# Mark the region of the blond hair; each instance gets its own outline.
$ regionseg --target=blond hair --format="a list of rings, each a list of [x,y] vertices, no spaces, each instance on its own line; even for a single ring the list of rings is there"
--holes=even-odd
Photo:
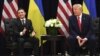
[[[80,9],[81,11],[82,9],[82,5],[80,4],[75,4],[74,3],[73,8],[76,7]]]

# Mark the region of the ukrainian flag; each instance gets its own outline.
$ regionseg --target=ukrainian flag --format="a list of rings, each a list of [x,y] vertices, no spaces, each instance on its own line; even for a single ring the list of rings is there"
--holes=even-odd
[[[83,0],[83,13],[90,14],[90,16],[94,17],[98,16],[96,14],[96,7],[95,0]]]
[[[33,0],[30,0],[28,12],[28,18],[31,19],[34,30],[36,33],[36,35],[35,36],[40,39],[41,35],[47,34],[46,33],[46,29],[44,25],[45,25],[45,21],[43,15],[42,1],[40,0],[35,0],[37,1]]]

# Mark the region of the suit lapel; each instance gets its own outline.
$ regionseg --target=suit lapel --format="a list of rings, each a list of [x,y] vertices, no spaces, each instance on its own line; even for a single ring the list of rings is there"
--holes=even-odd
[[[17,20],[18,27],[22,30],[24,29],[22,28],[24,28],[20,19]]]
[[[21,21],[18,17],[17,22],[17,24],[20,25],[22,25]]]

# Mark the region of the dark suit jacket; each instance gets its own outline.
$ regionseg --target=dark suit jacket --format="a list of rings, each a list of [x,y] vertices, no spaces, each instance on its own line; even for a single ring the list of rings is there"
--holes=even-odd
[[[13,32],[15,36],[22,37],[29,37],[31,32],[33,31],[32,23],[31,20],[27,19],[26,18],[26,23],[23,25],[22,26],[21,20],[17,18],[17,19],[12,22],[13,28]],[[20,36],[20,32],[23,31],[24,27],[27,29],[26,34],[24,36]]]
[[[75,15],[72,15],[69,19],[69,31],[71,36],[73,37],[80,36],[84,38],[84,37],[88,38],[92,35],[93,31],[92,33],[92,27],[91,20],[92,20],[90,16],[86,14],[82,14],[82,23],[81,21],[82,25],[81,26],[82,30],[80,32],[78,25],[77,19]]]

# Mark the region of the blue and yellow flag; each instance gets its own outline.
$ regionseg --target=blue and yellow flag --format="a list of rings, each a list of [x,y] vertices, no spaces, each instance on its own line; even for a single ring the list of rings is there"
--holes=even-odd
[[[42,0],[35,0],[35,2],[37,5],[42,15],[44,16],[44,13],[42,4]]]
[[[43,15],[43,11],[42,4],[40,0],[39,1],[31,0],[30,0],[28,12],[28,18],[31,19],[34,30],[36,33],[36,35],[35,36],[40,39],[41,35],[47,34],[46,33],[46,29],[44,25],[45,25],[45,21]]]
[[[90,16],[94,17],[98,16],[96,14],[96,7],[95,0],[83,0],[83,13],[90,14]]]

